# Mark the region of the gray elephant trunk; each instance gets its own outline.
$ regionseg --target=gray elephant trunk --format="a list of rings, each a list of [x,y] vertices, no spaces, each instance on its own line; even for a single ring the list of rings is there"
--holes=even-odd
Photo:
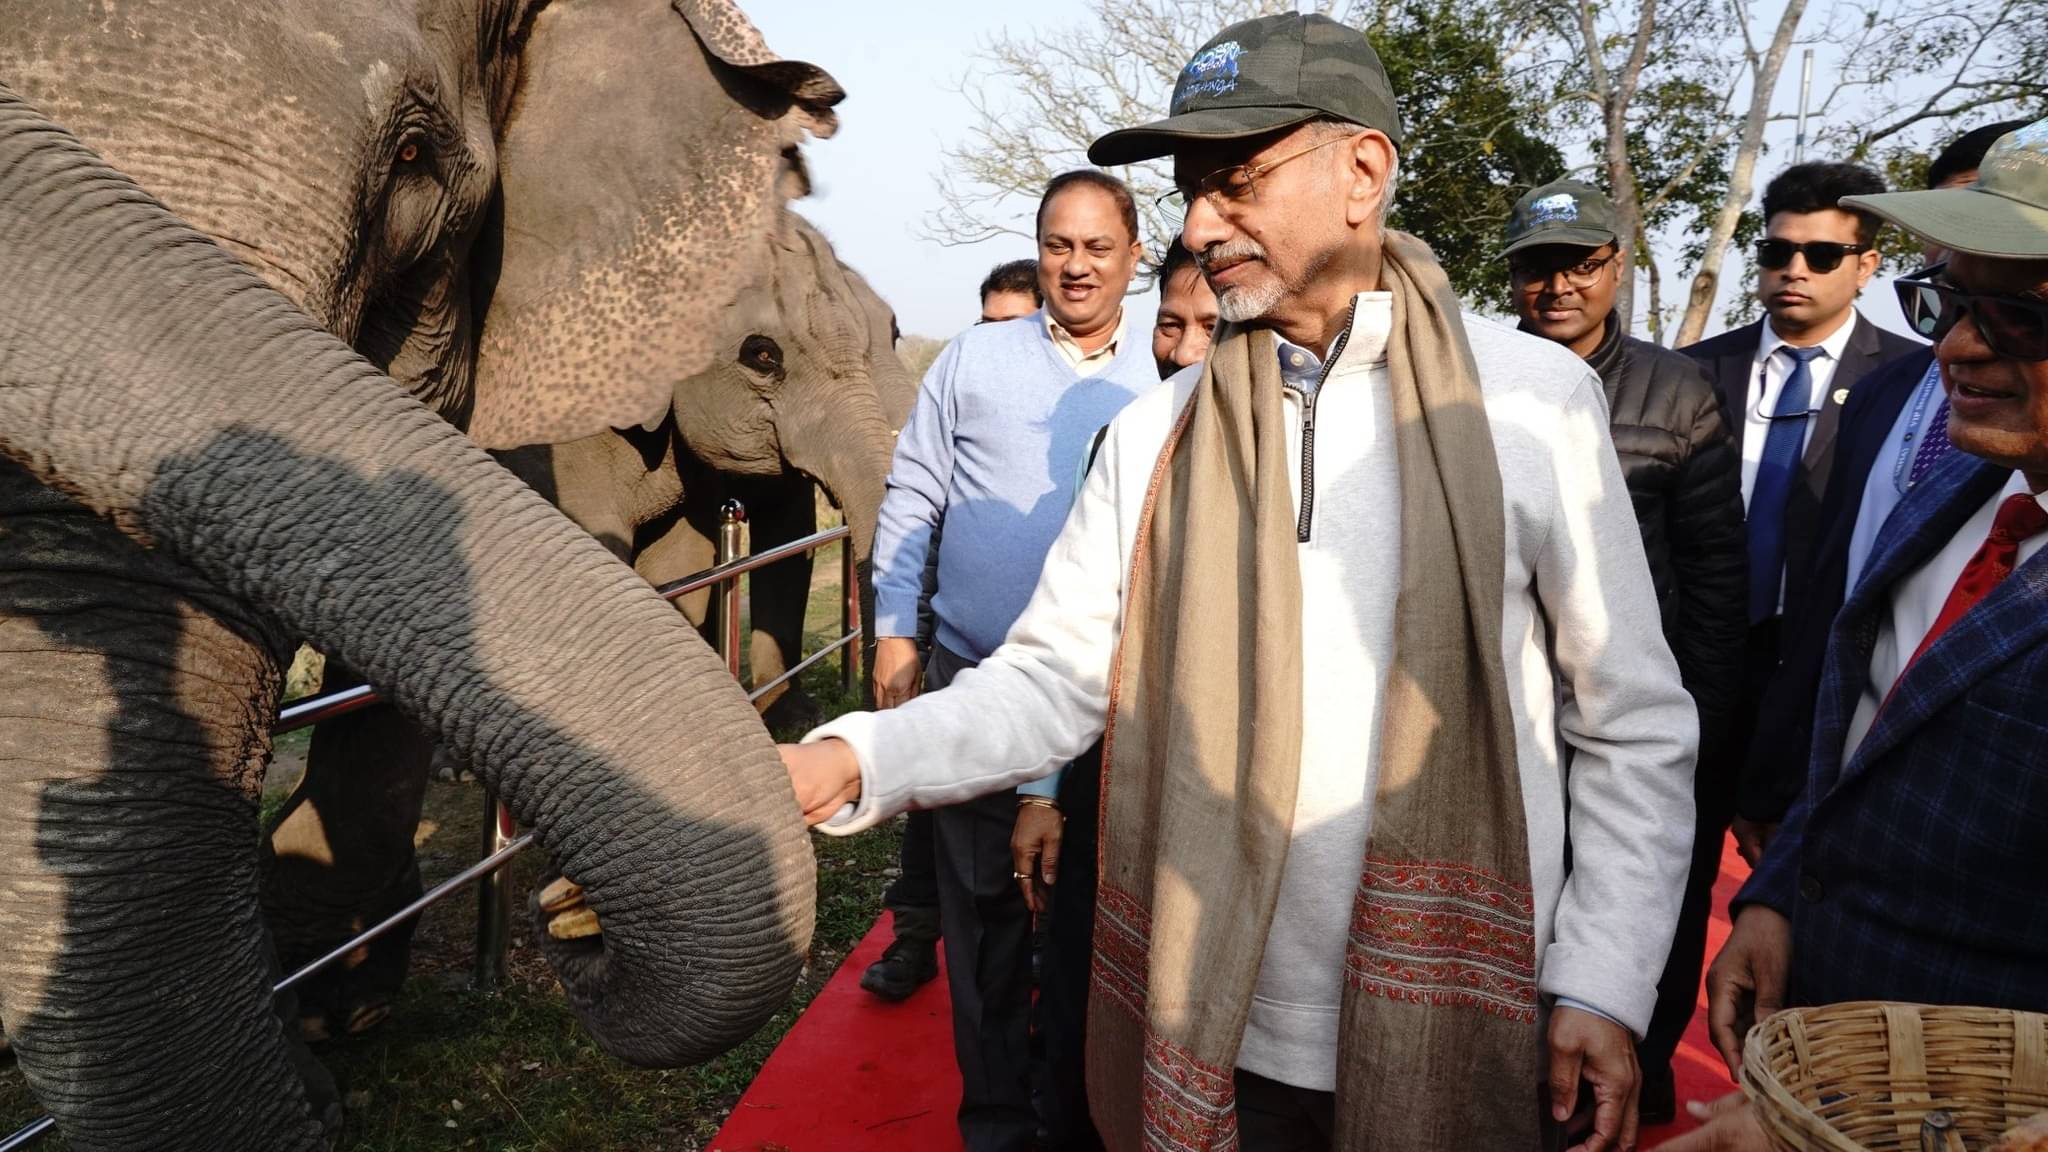
[[[0,245],[10,269],[0,280],[0,452],[150,546],[174,556],[289,635],[303,636],[365,676],[476,767],[586,893],[604,931],[596,951],[566,958],[571,1001],[606,1050],[640,1065],[670,1065],[713,1056],[752,1033],[787,997],[807,956],[814,904],[814,861],[784,771],[752,708],[687,624],[605,549],[230,257],[0,86]]]

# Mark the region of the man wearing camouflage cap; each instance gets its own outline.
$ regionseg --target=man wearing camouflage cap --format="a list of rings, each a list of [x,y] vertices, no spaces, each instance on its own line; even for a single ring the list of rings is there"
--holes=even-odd
[[[1880,1000],[2048,1011],[2048,834],[2048,517],[2048,119],[2001,137],[1967,188],[1847,197],[1842,207],[1873,212],[1948,253],[1947,263],[1896,283],[1907,322],[1932,341],[1950,402],[1948,433],[1954,447],[1897,505],[1836,621],[1822,680],[1806,787],[1734,903],[1736,926],[1708,975],[1711,1034],[1733,1072],[1750,1023],[1785,1005]],[[1770,1147],[1738,1093],[1703,1111],[1712,1123],[1669,1148],[1696,1152]]]
[[[1107,166],[1172,155],[1186,248],[1197,255],[1225,321],[1206,361],[1131,404],[1113,424],[1026,610],[993,656],[946,688],[886,713],[845,716],[783,752],[806,817],[833,833],[1044,775],[1103,738],[1100,862],[1086,1069],[1094,1121],[1110,1149],[1451,1150],[1543,1148],[1590,1085],[1589,1150],[1634,1144],[1632,1035],[1647,1024],[1687,868],[1696,719],[1665,641],[1625,486],[1608,442],[1598,377],[1565,349],[1462,312],[1435,258],[1419,240],[1385,229],[1402,139],[1391,90],[1365,36],[1325,18],[1287,13],[1225,28],[1183,69],[1167,119],[1096,140],[1089,158]]]
[[[1534,188],[1518,201],[1509,217],[1503,253],[1521,329],[1560,344],[1584,358],[1600,377],[1606,395],[1610,432],[1641,530],[1666,635],[1698,710],[1703,744],[1726,731],[1739,699],[1747,638],[1747,571],[1740,457],[1711,382],[1690,356],[1626,335],[1614,305],[1622,277],[1631,273],[1611,202],[1602,191],[1577,181],[1561,180]],[[1672,1058],[1696,1008],[1723,840],[1733,812],[1734,773],[1709,771],[1724,758],[1702,755],[1695,790],[1697,814],[1692,861],[1679,921],[1648,1031],[1640,1047],[1642,1123],[1659,1124],[1673,1120],[1676,1107]]]

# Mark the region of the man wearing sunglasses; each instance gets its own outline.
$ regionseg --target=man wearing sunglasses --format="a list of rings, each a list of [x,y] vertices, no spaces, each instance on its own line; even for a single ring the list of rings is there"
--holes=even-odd
[[[1951,406],[1948,433],[1956,449],[1902,499],[1833,628],[1806,788],[1735,902],[1735,928],[1708,977],[1711,1033],[1733,1071],[1748,1023],[1784,1005],[1886,1000],[2048,1011],[2048,834],[2048,520],[2048,119],[2000,138],[1970,188],[1852,197],[1844,206],[1876,213],[1949,252],[1946,266],[1898,288],[1910,324],[1933,338]],[[1712,1126],[1667,1147],[1695,1151],[1768,1147],[1737,1095],[1720,1103]]]
[[[1634,1146],[1635,1035],[1647,1026],[1689,862],[1697,717],[1669,651],[1595,373],[1565,349],[1462,311],[1441,267],[1422,242],[1386,227],[1402,132],[1386,73],[1364,34],[1330,19],[1289,12],[1234,24],[1211,39],[1183,68],[1166,119],[1098,139],[1089,158],[1107,167],[1172,156],[1183,245],[1196,254],[1225,320],[1203,363],[1136,401],[1113,422],[1026,608],[998,650],[947,687],[885,712],[845,716],[782,752],[806,818],[842,835],[894,814],[1040,778],[1102,739],[1099,868],[1085,1068],[1093,1120],[1108,1147],[1273,1151],[1542,1148],[1561,1123],[1583,1119],[1573,1146],[1599,1152]]]
[[[1753,864],[1805,783],[1813,720],[1812,702],[1819,685],[1830,625],[1859,578],[1884,524],[1905,493],[1920,482],[1951,447],[1947,433],[1948,403],[1931,345],[1886,362],[1859,381],[1842,407],[1835,459],[1816,526],[1817,538],[1806,573],[1789,572],[1787,588],[1787,629],[1782,639],[1783,661],[1761,704],[1750,749],[1737,785],[1735,833],[1744,857]],[[1960,188],[1975,183],[1981,161],[1995,140],[2027,123],[2013,120],[1972,130],[1950,142],[1928,167],[1927,188]],[[1930,265],[1945,257],[1939,246],[1929,244],[1926,251]]]
[[[1883,179],[1865,167],[1816,161],[1786,169],[1769,183],[1762,198],[1766,234],[1757,242],[1758,292],[1766,318],[1682,350],[1700,362],[1713,380],[1740,453],[1748,555],[1747,617],[1750,626],[1739,698],[1725,737],[1711,741],[1700,774],[1717,785],[1712,812],[1725,829],[1735,812],[1737,782],[1750,775],[1746,758],[1771,679],[1782,661],[1784,635],[1800,621],[1800,578],[1810,570],[1823,497],[1834,465],[1841,412],[1861,379],[1878,365],[1915,350],[1917,342],[1881,329],[1859,314],[1853,303],[1880,263],[1875,244],[1881,222],[1875,215],[1841,209],[1841,197],[1884,192]]]
[[[1748,621],[1746,550],[1739,459],[1712,386],[1696,362],[1682,353],[1625,335],[1614,302],[1622,276],[1629,274],[1612,203],[1602,191],[1565,179],[1532,189],[1517,202],[1508,221],[1504,254],[1521,329],[1561,344],[1580,356],[1599,374],[1606,396],[1610,431],[1635,508],[1659,601],[1664,630],[1699,712],[1703,746],[1726,731],[1740,693]],[[1638,1050],[1642,1071],[1641,1120],[1648,1126],[1672,1121],[1676,1106],[1671,1060],[1695,1009],[1729,809],[1730,784],[1701,772],[1694,788],[1699,807],[1692,862],[1679,921],[1649,1030]],[[1703,755],[1702,766],[1725,763],[1728,757]]]

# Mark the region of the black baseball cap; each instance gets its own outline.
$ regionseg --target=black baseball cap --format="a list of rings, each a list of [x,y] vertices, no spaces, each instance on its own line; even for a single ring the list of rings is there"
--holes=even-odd
[[[1098,166],[1124,165],[1169,155],[1188,142],[1246,139],[1327,117],[1354,123],[1385,133],[1398,148],[1402,142],[1399,113],[1382,63],[1364,33],[1324,16],[1284,13],[1232,24],[1207,42],[1180,73],[1165,120],[1108,133],[1089,146],[1088,159]]]
[[[1602,191],[1580,182],[1562,179],[1532,189],[1516,202],[1507,225],[1504,257],[1530,247],[1555,244],[1595,248],[1619,241],[1613,204]]]

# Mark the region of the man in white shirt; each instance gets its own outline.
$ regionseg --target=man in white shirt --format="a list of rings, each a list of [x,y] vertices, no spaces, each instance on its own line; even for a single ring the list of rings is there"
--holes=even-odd
[[[1844,206],[1874,211],[1951,252],[1945,270],[1898,282],[1908,320],[1932,337],[1950,402],[1948,434],[1956,447],[1898,504],[1834,627],[1818,702],[1808,784],[1737,900],[1735,930],[1708,974],[1711,1032],[1732,1072],[1740,1068],[1742,1038],[1751,1022],[1785,1005],[1887,1000],[2048,1011],[2048,750],[2048,428],[2048,119],[2009,133],[1990,149],[1971,188],[1853,197]],[[1769,1148],[1738,1093],[1712,1106],[1709,1126],[1668,1147],[1692,1152]]]
[[[1690,855],[1695,714],[1665,643],[1631,506],[1609,441],[1600,380],[1567,350],[1460,311],[1439,266],[1418,240],[1385,230],[1401,131],[1383,69],[1362,34],[1323,17],[1287,13],[1232,25],[1184,68],[1168,120],[1107,135],[1089,153],[1104,166],[1172,154],[1184,229],[1228,321],[1206,363],[1134,402],[1113,424],[1026,608],[999,649],[948,686],[887,712],[845,716],[784,753],[807,817],[842,835],[909,807],[949,803],[1046,775],[1104,737],[1102,841],[1087,1071],[1094,1120],[1109,1148],[1292,1150],[1532,1148],[1589,1093],[1587,1150],[1634,1145],[1634,1038],[1648,1022]]]

